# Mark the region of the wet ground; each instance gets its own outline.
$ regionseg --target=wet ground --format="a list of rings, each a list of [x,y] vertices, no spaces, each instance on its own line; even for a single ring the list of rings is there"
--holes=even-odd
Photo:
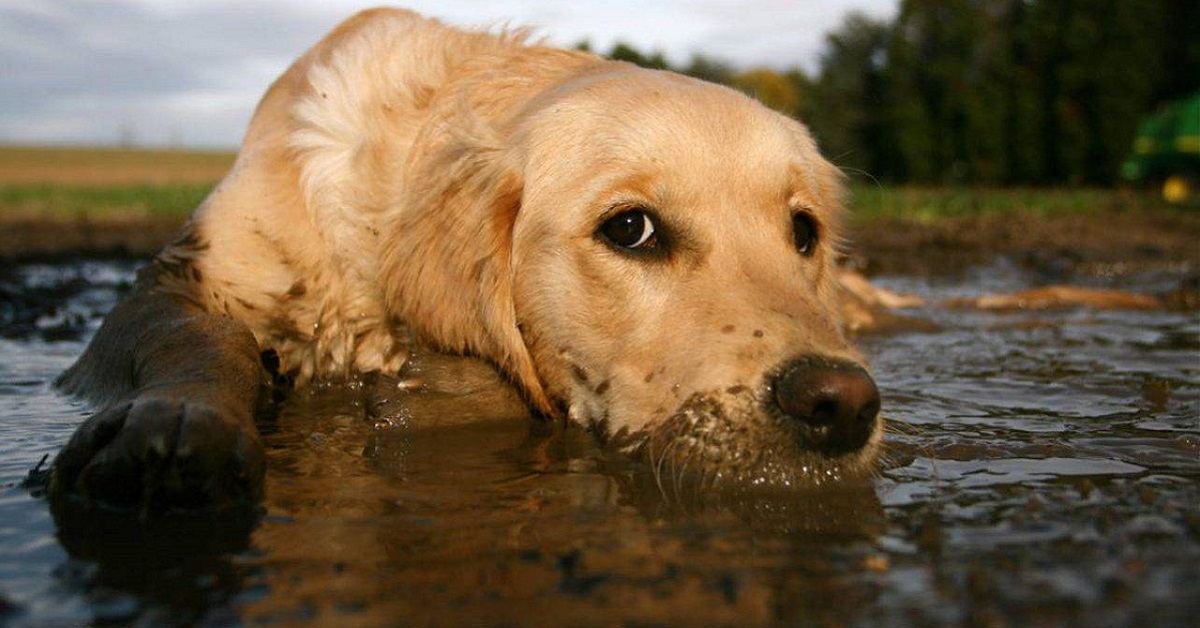
[[[87,410],[51,391],[47,382],[70,363],[115,297],[132,278],[132,262],[76,262],[0,269],[0,622],[16,626],[165,623],[297,625],[498,624],[633,625],[1192,625],[1200,606],[1200,320],[1194,312],[1065,312],[995,314],[932,308],[911,313],[938,323],[938,329],[862,338],[885,398],[891,443],[878,481],[821,493],[792,495],[699,495],[654,484],[648,473],[615,463],[582,433],[533,424],[497,389],[406,392],[385,381],[297,395],[264,427],[270,455],[265,516],[254,526],[194,519],[137,527],[127,521],[61,516],[57,527],[45,499],[22,483],[39,460],[60,448]],[[927,278],[894,275],[879,278],[889,288],[940,298],[1027,287],[1049,278],[1044,267],[1002,259]],[[1164,292],[1179,285],[1181,266],[1151,263],[1136,269],[1078,274],[1075,281]],[[426,359],[426,369],[487,379],[473,366]]]

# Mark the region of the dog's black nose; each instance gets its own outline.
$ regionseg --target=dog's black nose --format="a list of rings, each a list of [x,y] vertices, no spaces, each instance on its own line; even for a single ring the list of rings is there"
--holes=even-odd
[[[805,444],[813,449],[829,455],[837,455],[858,450],[866,444],[873,431],[875,421],[880,409],[880,396],[874,380],[861,366],[850,362],[817,357],[804,357],[786,365],[773,381],[772,400],[783,413],[799,422]]]

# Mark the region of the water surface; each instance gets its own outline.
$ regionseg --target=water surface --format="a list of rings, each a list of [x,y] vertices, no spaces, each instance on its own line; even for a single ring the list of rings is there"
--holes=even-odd
[[[254,528],[198,520],[162,523],[147,530],[121,520],[67,520],[59,531],[43,498],[21,485],[32,467],[63,444],[87,409],[54,393],[47,383],[79,353],[104,312],[132,278],[132,263],[87,262],[0,270],[0,620],[16,626],[153,623],[374,625],[472,623],[496,624],[959,625],[1189,625],[1200,601],[1200,318],[1188,313],[1070,311],[1003,315],[933,308],[913,312],[939,328],[861,339],[875,369],[893,432],[879,479],[822,493],[738,498],[658,486],[643,473],[614,464],[585,434],[529,422],[501,392],[471,390],[466,401],[437,392],[398,392],[378,406],[379,383],[295,395],[264,429],[270,462],[264,518]],[[1037,280],[1003,261],[949,278],[884,277],[891,288],[942,298],[1024,287]],[[1168,289],[1179,277],[1158,274],[1096,279],[1098,284]]]

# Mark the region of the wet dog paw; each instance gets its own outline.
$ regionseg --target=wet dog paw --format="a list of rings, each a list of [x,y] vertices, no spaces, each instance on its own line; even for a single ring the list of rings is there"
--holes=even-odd
[[[104,408],[82,424],[55,460],[51,486],[52,496],[78,498],[110,508],[145,511],[214,510],[254,503],[261,498],[265,465],[264,451],[247,410],[241,414],[202,400],[153,392]]]

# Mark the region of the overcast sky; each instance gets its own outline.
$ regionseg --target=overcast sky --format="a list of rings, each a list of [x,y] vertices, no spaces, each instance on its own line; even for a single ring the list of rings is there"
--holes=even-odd
[[[255,103],[267,86],[298,55],[344,17],[371,4],[337,0],[0,0],[0,143],[112,144],[128,138],[142,145],[236,147]],[[405,5],[459,26],[484,27],[505,23],[536,26],[551,43],[569,46],[587,38],[597,50],[606,51],[616,41],[625,41],[644,51],[662,50],[673,63],[684,63],[697,51],[745,67],[764,65],[817,67],[826,32],[836,27],[849,9],[887,19],[894,15],[898,0],[414,0]]]

